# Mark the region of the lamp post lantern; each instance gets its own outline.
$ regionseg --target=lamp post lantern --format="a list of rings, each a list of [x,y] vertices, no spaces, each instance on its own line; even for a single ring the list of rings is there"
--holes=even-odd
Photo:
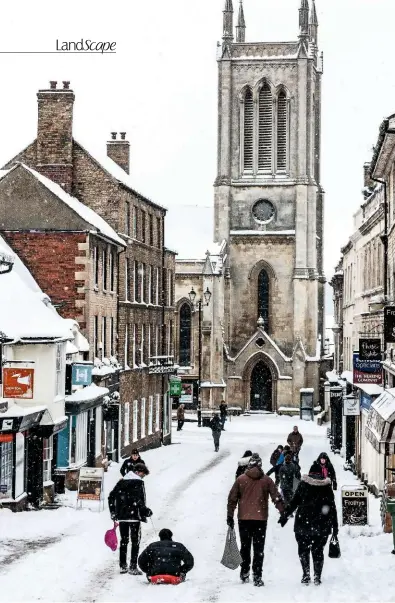
[[[193,306],[198,309],[198,340],[199,344],[198,363],[198,403],[197,407],[198,421],[198,427],[201,427],[202,423],[201,398],[202,364],[202,306],[208,306],[210,302],[212,294],[208,287],[204,293],[202,298],[195,303],[196,297],[196,293],[192,286],[192,288],[189,294],[189,298]]]

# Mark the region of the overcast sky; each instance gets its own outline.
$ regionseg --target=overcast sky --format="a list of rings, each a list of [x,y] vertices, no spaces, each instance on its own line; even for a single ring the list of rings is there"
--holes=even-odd
[[[1,51],[55,51],[56,39],[73,41],[85,38],[117,42],[117,54],[109,56],[42,54],[1,54],[0,136],[0,165],[36,137],[36,90],[47,87],[49,79],[70,80],[76,95],[74,129],[75,138],[93,151],[103,149],[111,130],[127,130],[132,149],[131,173],[139,190],[170,209],[168,243],[185,257],[205,250],[212,234],[213,185],[216,166],[217,81],[216,42],[221,39],[223,0],[69,0],[65,4],[49,0],[16,0],[2,5]],[[352,230],[352,216],[361,202],[363,162],[371,158],[371,150],[376,141],[381,120],[395,111],[394,32],[395,0],[317,0],[320,46],[325,55],[323,87],[323,157],[322,181],[326,192],[326,221],[325,266],[329,277]],[[244,0],[248,41],[282,41],[297,39],[299,0]],[[236,13],[239,0],[234,0]]]

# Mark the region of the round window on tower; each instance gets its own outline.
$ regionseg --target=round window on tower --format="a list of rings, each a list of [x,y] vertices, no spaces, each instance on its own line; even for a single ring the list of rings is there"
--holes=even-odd
[[[257,201],[254,205],[252,209],[252,213],[254,218],[258,223],[265,224],[270,222],[274,218],[275,214],[275,207],[270,201],[261,199]]]

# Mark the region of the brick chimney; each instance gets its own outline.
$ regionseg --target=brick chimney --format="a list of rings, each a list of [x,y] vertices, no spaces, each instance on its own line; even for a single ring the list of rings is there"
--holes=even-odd
[[[111,132],[111,139],[107,143],[107,156],[110,158],[116,163],[128,174],[130,173],[130,143],[126,139],[126,132],[120,132],[120,139],[117,132]]]
[[[57,81],[51,81],[49,89],[40,90],[37,94],[38,102],[37,158],[37,170],[44,175],[63,187],[67,192],[71,193],[72,183],[72,135],[74,94],[70,87],[70,81],[63,81],[61,86]]]

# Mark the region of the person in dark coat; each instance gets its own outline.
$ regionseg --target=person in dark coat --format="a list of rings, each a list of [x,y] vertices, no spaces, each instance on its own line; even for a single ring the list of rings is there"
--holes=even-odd
[[[241,582],[245,583],[249,581],[251,561],[251,546],[253,549],[253,560],[252,565],[254,585],[260,587],[264,585],[262,578],[262,572],[269,506],[268,500],[270,496],[273,503],[281,514],[284,510],[283,501],[272,479],[266,476],[262,470],[262,461],[258,454],[253,454],[249,462],[246,472],[237,478],[228,496],[227,523],[230,528],[234,529],[234,512],[238,506],[238,519],[241,547],[240,552],[242,559],[240,575]]]
[[[291,502],[287,507],[284,514],[279,521],[282,526],[286,524],[288,517],[297,509],[294,527],[295,536],[298,546],[298,552],[303,571],[302,584],[310,584],[310,551],[313,559],[314,575],[314,583],[317,585],[321,584],[321,578],[324,561],[324,548],[331,533],[336,537],[338,533],[338,521],[335,501],[330,479],[322,478],[321,467],[316,461],[310,468],[309,475],[304,475]]]
[[[279,474],[280,484],[282,495],[285,503],[288,504],[290,503],[293,497],[294,493],[294,481],[297,476],[298,472],[296,467],[292,460],[292,455],[289,451],[285,456],[284,463],[280,466],[279,470]]]
[[[287,439],[287,443],[288,443],[291,449],[292,453],[298,457],[299,455],[300,450],[303,444],[303,437],[301,433],[299,431],[297,426],[294,426],[293,430],[289,435]]]
[[[132,471],[133,472],[137,464],[145,464],[144,460],[141,457],[137,448],[136,448],[132,450],[131,457],[127,459],[126,459],[121,467],[120,472],[123,478],[127,473],[128,473]]]
[[[135,466],[134,472],[127,473],[124,478],[119,481],[111,492],[108,498],[108,504],[112,520],[119,523],[120,534],[121,538],[120,543],[120,565],[121,573],[125,573],[128,571],[127,564],[127,551],[129,540],[131,540],[131,557],[129,571],[132,575],[141,575],[142,572],[137,568],[137,563],[141,534],[141,522],[146,522],[148,517],[152,517],[152,512],[146,505],[146,499],[143,478],[150,473],[145,464],[141,463]]]
[[[235,478],[236,479],[241,475],[244,473],[247,468],[249,462],[252,455],[252,453],[250,450],[246,450],[242,458],[239,460]]]
[[[212,431],[212,436],[214,441],[215,451],[218,452],[219,450],[219,446],[222,429],[222,426],[220,418],[218,415],[218,413],[214,413],[209,425]]]
[[[284,452],[283,454],[284,447],[280,444],[273,452],[270,458],[270,463],[273,467],[265,474],[269,476],[273,473],[275,473],[275,483],[277,487],[280,482],[279,474],[279,470],[281,466],[284,461]]]
[[[185,420],[185,409],[183,404],[180,404],[180,405],[177,410],[177,420],[178,422],[177,431],[182,430]]]
[[[323,452],[319,456],[317,460],[321,467],[322,478],[328,477],[331,481],[333,490],[336,491],[337,489],[337,482],[335,470],[331,462],[327,453]]]
[[[184,581],[187,573],[193,569],[194,565],[194,559],[192,555],[184,545],[172,540],[173,535],[170,529],[162,529],[159,533],[160,540],[149,545],[141,554],[138,560],[139,568],[146,574],[149,581],[153,578],[159,576],[165,577],[170,576],[177,577]]]
[[[227,419],[228,410],[227,409],[227,405],[225,401],[223,400],[222,400],[219,407],[221,424],[222,424],[222,429],[224,432],[224,426]]]

